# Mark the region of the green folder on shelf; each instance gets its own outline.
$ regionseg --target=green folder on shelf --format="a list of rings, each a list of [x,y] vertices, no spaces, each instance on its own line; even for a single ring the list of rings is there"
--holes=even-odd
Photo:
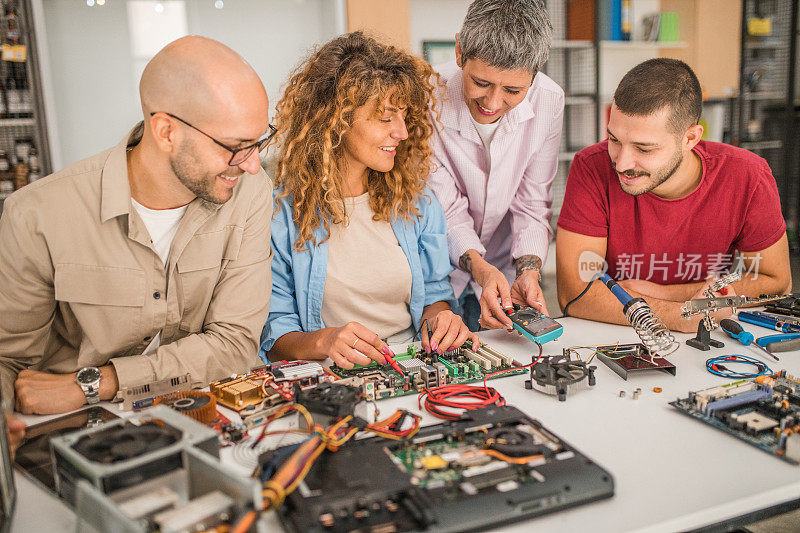
[[[666,42],[674,42],[679,40],[678,17],[678,13],[674,12],[661,12],[659,24],[659,41]]]

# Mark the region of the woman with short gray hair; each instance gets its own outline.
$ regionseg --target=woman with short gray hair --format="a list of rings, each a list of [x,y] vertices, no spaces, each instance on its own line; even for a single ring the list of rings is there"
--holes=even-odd
[[[456,36],[456,62],[435,67],[445,84],[441,107],[433,112],[434,132],[432,139],[436,169],[429,177],[429,184],[445,210],[451,262],[458,267],[451,275],[451,281],[465,320],[470,329],[512,327],[505,311],[514,304],[533,306],[548,313],[539,283],[541,265],[545,258],[552,235],[550,224],[552,198],[551,185],[555,175],[562,128],[564,91],[540,70],[548,59],[552,38],[552,27],[543,2],[536,0],[475,0],[469,8],[461,30]]]

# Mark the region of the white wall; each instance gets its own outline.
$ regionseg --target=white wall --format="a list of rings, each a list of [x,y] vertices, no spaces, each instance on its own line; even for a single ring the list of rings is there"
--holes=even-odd
[[[126,0],[107,0],[105,6],[88,7],[83,0],[43,0],[42,5],[44,21],[42,38],[47,51],[54,108],[48,110],[48,118],[55,122],[61,150],[53,159],[64,166],[115,145],[141,117],[138,95],[138,59],[132,56]],[[315,44],[327,41],[337,33],[335,10],[336,0],[224,0],[224,10],[214,9],[212,0],[187,0],[185,6],[188,31],[220,40],[234,49],[253,65],[265,84],[273,107],[289,73]]]
[[[325,42],[335,35],[334,22],[330,16],[330,0],[225,0],[223,10],[214,9],[212,0],[187,0],[187,12],[190,32],[219,40],[240,53],[258,72],[266,87],[273,107],[289,74],[308,54],[315,44]]]
[[[422,57],[422,40],[430,40],[448,41],[454,39],[455,34],[459,31],[471,0],[410,0],[410,34],[412,51]]]
[[[90,8],[84,3],[67,0],[48,0],[43,3],[45,18],[45,34],[41,37],[46,39],[55,109],[47,111],[55,120],[61,152],[53,159],[68,164],[116,144],[140,114],[136,86],[130,65],[130,41],[127,37],[126,6],[119,2],[110,2],[102,8]]]

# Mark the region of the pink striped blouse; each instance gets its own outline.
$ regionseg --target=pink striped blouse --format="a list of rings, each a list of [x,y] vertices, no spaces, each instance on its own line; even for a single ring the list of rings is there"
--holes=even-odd
[[[550,223],[552,198],[551,185],[557,170],[564,109],[564,92],[554,81],[542,73],[538,73],[524,100],[500,119],[500,124],[491,144],[491,168],[488,169],[487,154],[463,97],[461,71],[454,62],[436,68],[447,87],[443,90],[446,96],[439,102],[440,120],[431,114],[435,132],[431,140],[436,168],[427,180],[444,209],[447,221],[450,258],[456,268],[451,275],[451,282],[457,298],[470,280],[470,275],[457,267],[459,257],[469,249],[476,249],[489,262],[504,272],[510,283],[515,279],[512,258],[535,254],[545,261],[549,243],[553,235]],[[479,297],[481,288],[473,281],[472,286]]]

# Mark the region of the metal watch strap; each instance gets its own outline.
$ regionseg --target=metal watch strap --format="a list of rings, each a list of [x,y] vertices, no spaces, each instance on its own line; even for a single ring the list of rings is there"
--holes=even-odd
[[[81,383],[81,387],[87,400],[87,404],[92,405],[100,402],[99,394],[99,386],[95,387],[88,385],[82,385]]]

